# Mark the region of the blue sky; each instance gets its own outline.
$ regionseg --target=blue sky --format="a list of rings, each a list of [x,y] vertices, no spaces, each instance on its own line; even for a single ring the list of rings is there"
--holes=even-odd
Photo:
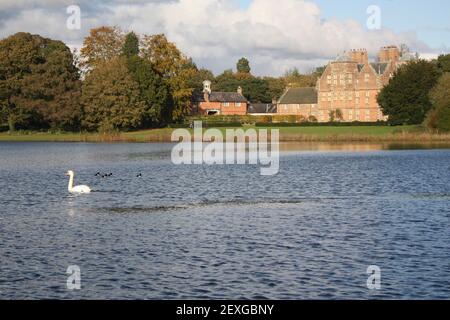
[[[310,0],[321,8],[324,18],[355,19],[363,25],[365,25],[367,18],[366,9],[371,5],[376,5],[380,7],[382,16],[382,25],[397,32],[405,32],[412,31],[417,33],[419,39],[423,41],[433,48],[450,47],[450,0],[342,0]],[[245,8],[249,6],[252,0],[239,0],[241,7]]]

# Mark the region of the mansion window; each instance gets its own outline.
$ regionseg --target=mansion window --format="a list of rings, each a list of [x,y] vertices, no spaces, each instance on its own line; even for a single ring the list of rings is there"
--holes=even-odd
[[[239,102],[238,101],[235,105],[237,106],[235,107],[241,107],[241,103]]]
[[[229,107],[230,105],[230,103],[228,102],[223,102],[222,105],[224,107]]]

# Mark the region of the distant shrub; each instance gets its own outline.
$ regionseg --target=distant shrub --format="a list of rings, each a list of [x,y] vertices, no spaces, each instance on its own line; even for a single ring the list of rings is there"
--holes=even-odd
[[[168,128],[176,129],[181,128],[189,128],[189,124],[185,123],[180,123],[182,124],[172,124],[168,125]]]
[[[227,127],[242,127],[242,124],[239,122],[215,122],[213,123],[203,123],[203,127],[206,128],[210,128]]]
[[[308,122],[312,122],[317,123],[318,121],[318,119],[314,116],[310,115],[312,116],[309,116],[307,120]]]

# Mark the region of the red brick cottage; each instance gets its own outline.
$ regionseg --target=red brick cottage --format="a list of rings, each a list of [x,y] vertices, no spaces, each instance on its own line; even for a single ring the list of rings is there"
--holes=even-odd
[[[248,102],[246,98],[242,94],[242,90],[240,86],[236,92],[215,92],[211,91],[211,83],[208,79],[203,82],[204,89],[203,90],[203,94],[194,96],[193,103],[192,113],[199,115],[246,115]]]

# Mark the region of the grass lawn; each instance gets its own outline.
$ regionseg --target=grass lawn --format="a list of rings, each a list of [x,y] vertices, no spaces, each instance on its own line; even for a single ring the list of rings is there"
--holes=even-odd
[[[326,141],[331,142],[338,141],[342,142],[349,141],[413,141],[417,142],[426,141],[443,141],[450,142],[450,134],[443,135],[427,133],[415,130],[415,126],[392,127],[388,126],[318,126],[316,127],[282,127],[278,128],[274,127],[258,127],[257,130],[262,129],[280,129],[280,141]],[[12,134],[4,132],[0,134],[0,141],[43,141],[66,142],[170,142],[171,134],[175,129],[165,128],[110,134],[88,133],[60,133],[20,132]],[[224,133],[227,128],[219,128],[220,131]],[[243,127],[243,130],[255,127]]]

